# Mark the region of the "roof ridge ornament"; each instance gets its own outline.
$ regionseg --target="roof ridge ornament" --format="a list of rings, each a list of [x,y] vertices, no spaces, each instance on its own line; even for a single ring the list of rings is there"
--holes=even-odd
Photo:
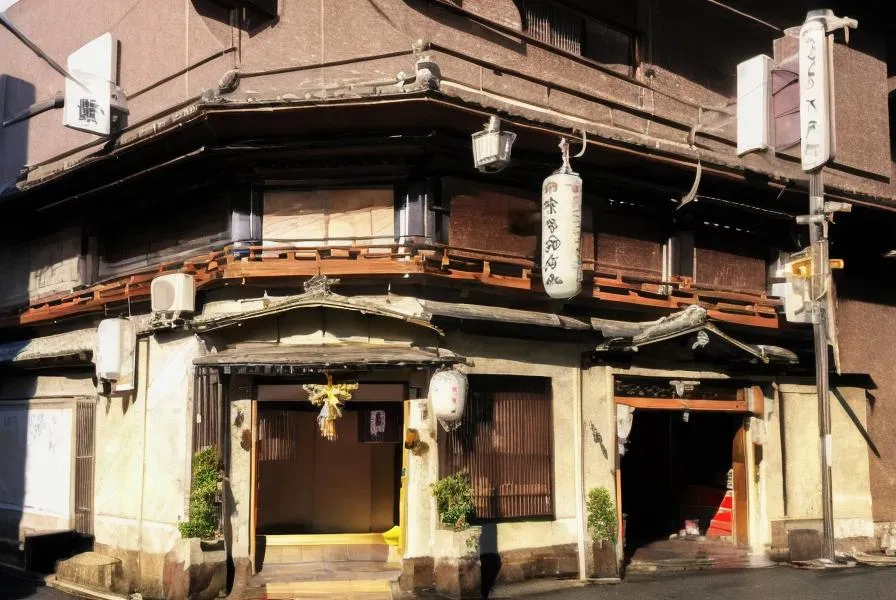
[[[306,280],[303,284],[305,295],[310,296],[330,296],[332,293],[330,287],[340,283],[340,279],[332,279],[324,275],[318,274]]]

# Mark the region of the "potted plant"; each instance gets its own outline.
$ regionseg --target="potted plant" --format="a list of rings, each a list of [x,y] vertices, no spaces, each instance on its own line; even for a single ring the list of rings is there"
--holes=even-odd
[[[440,527],[435,531],[434,555],[435,567],[434,571],[436,591],[451,598],[479,597],[481,590],[481,571],[479,553],[479,544],[482,528],[469,525],[469,519],[476,513],[469,473],[461,472],[443,478],[430,486],[435,500]]]
[[[616,539],[617,525],[616,511],[613,500],[607,488],[602,486],[589,490],[586,503],[588,530],[592,540],[592,561],[591,575],[598,578],[613,577],[618,577],[617,559],[615,543]]]
[[[219,511],[216,499],[218,488],[219,473],[217,451],[216,447],[209,447],[195,453],[192,462],[192,480],[190,493],[188,519],[178,524],[182,538],[198,538],[204,541],[214,540],[217,536],[219,521]]]

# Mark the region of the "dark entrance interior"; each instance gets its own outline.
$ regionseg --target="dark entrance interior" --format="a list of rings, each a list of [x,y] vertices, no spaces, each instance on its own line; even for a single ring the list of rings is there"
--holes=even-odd
[[[742,415],[720,412],[689,412],[686,417],[682,411],[636,409],[625,454],[621,458],[622,511],[625,515],[625,535],[626,553],[630,554],[639,547],[658,540],[665,540],[685,527],[685,520],[698,520],[701,535],[705,533],[726,492],[728,473],[732,468],[733,446],[743,421]]]
[[[332,441],[321,438],[317,422],[318,410],[306,402],[261,402],[259,409],[257,484],[257,531],[258,535],[333,533],[383,533],[399,522],[399,499],[401,458],[402,402],[350,402],[345,405],[343,415],[336,423],[338,438]]]

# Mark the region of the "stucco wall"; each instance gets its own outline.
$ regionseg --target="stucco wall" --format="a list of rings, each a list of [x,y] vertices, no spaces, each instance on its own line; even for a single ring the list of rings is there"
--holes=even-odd
[[[786,519],[820,519],[822,515],[821,500],[821,468],[817,397],[813,386],[782,384],[780,388],[784,434],[784,456],[786,463],[785,489],[786,493]],[[833,393],[831,399],[831,414],[833,457],[832,473],[833,503],[836,537],[869,537],[873,535],[872,505],[869,478],[868,448],[864,439]],[[860,421],[866,424],[866,402],[863,390],[855,388],[842,388],[842,394]]]
[[[122,559],[126,577],[131,586],[148,594],[161,593],[165,554],[173,549],[180,538],[177,523],[186,518],[186,500],[189,491],[188,408],[192,385],[192,359],[201,353],[201,343],[193,335],[168,333],[139,339],[137,351],[137,390],[135,396],[100,398],[97,411],[95,497],[95,539],[101,551]]]

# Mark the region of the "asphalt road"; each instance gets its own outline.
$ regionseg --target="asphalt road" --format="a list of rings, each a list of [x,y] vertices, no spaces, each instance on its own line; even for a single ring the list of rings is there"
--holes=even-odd
[[[673,577],[667,576],[651,580],[627,581],[618,585],[593,586],[519,597],[527,600],[712,600],[785,600],[789,599],[808,600],[883,600],[896,599],[896,568],[858,568],[821,571],[809,571],[783,567],[726,573],[699,573]],[[73,600],[77,597],[0,573],[0,600]]]
[[[725,573],[700,573],[638,581],[627,581],[617,585],[595,586],[535,595],[525,596],[526,600],[583,600],[587,599],[616,600],[772,600],[796,599],[801,600],[887,600],[896,599],[896,567],[835,569],[822,571],[811,571],[781,566],[777,567]]]
[[[31,581],[20,579],[0,571],[0,600],[21,600],[25,599],[42,600],[72,600],[77,598],[54,589],[43,586]]]

